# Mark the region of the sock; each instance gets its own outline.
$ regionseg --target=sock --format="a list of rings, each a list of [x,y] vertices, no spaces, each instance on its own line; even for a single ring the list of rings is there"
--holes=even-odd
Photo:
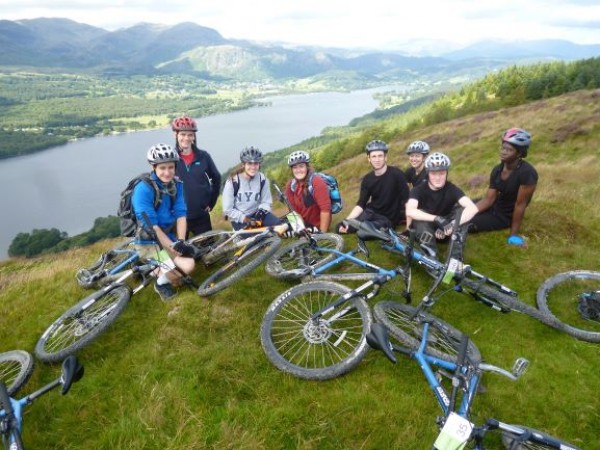
[[[160,285],[169,284],[170,282],[166,274],[161,274],[157,279],[157,284]]]

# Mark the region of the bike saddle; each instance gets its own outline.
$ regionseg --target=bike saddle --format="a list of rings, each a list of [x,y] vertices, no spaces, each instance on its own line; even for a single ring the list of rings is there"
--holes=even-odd
[[[373,223],[368,221],[360,222],[360,226],[357,230],[357,238],[364,240],[382,240],[387,242],[391,241],[391,237],[384,231],[377,229]]]

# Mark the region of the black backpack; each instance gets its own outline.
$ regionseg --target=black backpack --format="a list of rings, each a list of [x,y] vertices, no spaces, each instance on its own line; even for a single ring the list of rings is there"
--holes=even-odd
[[[132,179],[121,193],[119,206],[117,214],[120,219],[120,224],[121,234],[126,237],[131,237],[135,236],[138,225],[137,219],[133,210],[131,198],[134,188],[140,181],[144,181],[152,187],[154,192],[154,209],[157,209],[162,200],[161,192],[157,183],[152,178],[150,173],[144,173]],[[174,193],[171,197],[172,203],[173,203],[175,199]]]

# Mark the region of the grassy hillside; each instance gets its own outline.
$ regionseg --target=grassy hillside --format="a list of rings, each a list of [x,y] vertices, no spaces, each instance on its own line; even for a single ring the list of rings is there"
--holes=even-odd
[[[415,364],[405,362],[393,367],[383,356],[372,351],[354,372],[329,382],[308,382],[281,373],[268,362],[261,349],[258,335],[262,316],[272,300],[291,284],[270,279],[261,269],[252,276],[207,300],[184,290],[176,300],[164,305],[150,288],[136,296],[111,330],[79,355],[87,370],[84,379],[64,398],[54,392],[38,400],[27,413],[24,431],[25,443],[30,448],[59,449],[383,449],[429,449],[437,434],[435,419],[440,410]],[[474,196],[483,195],[489,170],[498,161],[499,135],[509,126],[522,126],[534,134],[529,160],[539,170],[540,182],[522,229],[530,244],[527,250],[505,246],[505,231],[470,237],[465,257],[476,269],[518,290],[522,299],[534,305],[537,286],[548,276],[563,270],[581,268],[600,270],[597,254],[600,231],[596,206],[600,173],[598,150],[600,139],[600,90],[582,91],[521,106],[468,116],[399,135],[393,121],[385,121],[368,138],[377,138],[381,132],[391,142],[390,163],[406,167],[405,147],[414,139],[426,139],[435,150],[444,150],[452,159],[451,179]],[[517,356],[526,356],[533,363],[528,373],[517,383],[491,375],[483,379],[488,391],[475,401],[474,419],[479,422],[490,416],[539,428],[589,449],[599,449],[598,435],[600,379],[597,375],[600,346],[577,341],[518,313],[502,315],[453,292],[436,304],[433,312],[471,336],[488,362],[509,367]],[[74,273],[116,242],[110,241],[66,253],[30,260],[11,260],[0,264],[1,349],[21,348],[31,351],[44,328],[69,306],[88,294],[75,283]],[[364,154],[347,160],[328,170],[339,178],[347,212],[356,199],[360,177],[369,169]],[[32,390],[55,376],[59,368],[40,364],[25,390]],[[417,297],[424,293],[429,279],[415,268],[414,290]],[[392,265],[396,259],[370,245],[374,262]],[[358,141],[338,142],[340,151],[364,145]],[[393,298],[400,287],[395,285],[379,296],[378,300]],[[498,439],[490,439],[489,449],[501,448]],[[346,238],[348,248],[356,244],[354,236]]]

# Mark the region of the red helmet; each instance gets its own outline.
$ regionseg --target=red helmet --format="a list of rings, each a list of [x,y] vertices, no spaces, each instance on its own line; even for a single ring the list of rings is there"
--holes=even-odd
[[[197,125],[194,119],[186,116],[182,116],[175,119],[172,123],[172,130],[177,132],[182,131],[190,131],[197,132]]]

